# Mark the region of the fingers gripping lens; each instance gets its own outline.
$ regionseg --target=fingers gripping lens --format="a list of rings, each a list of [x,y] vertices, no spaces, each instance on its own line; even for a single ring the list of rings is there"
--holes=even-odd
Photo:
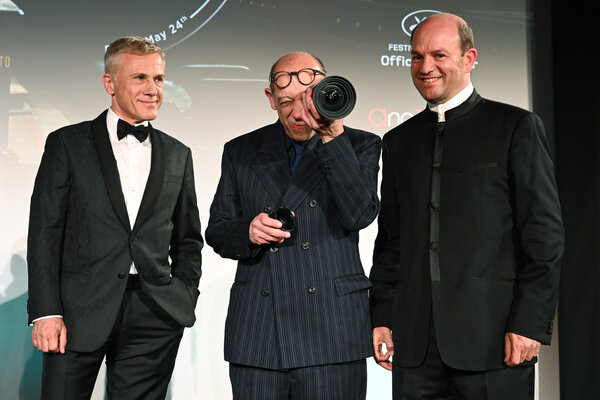
[[[294,230],[296,226],[296,223],[294,215],[290,210],[284,207],[280,207],[275,210],[269,214],[269,217],[275,219],[279,220],[282,224],[281,230],[290,232]]]

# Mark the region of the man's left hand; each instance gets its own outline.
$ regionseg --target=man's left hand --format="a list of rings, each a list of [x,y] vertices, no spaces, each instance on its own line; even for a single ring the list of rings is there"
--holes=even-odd
[[[313,103],[312,97],[313,89],[309,87],[303,94],[303,102],[304,108],[301,117],[305,124],[310,127],[319,134],[323,142],[326,143],[343,133],[343,120],[332,120],[321,116],[317,111]]]
[[[540,342],[508,331],[505,335],[505,357],[504,362],[510,367],[516,366],[522,363],[526,360],[529,361],[538,355],[540,348]]]

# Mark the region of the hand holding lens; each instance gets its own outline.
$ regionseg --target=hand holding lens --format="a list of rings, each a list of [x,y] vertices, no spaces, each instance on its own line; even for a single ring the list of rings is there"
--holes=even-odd
[[[280,229],[290,232],[294,230],[296,226],[295,216],[290,210],[284,207],[280,207],[268,214],[270,218],[278,220],[282,223],[282,227]]]

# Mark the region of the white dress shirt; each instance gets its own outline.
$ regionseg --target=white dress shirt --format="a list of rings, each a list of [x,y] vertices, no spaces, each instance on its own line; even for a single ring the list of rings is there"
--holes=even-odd
[[[140,143],[138,139],[132,135],[128,135],[120,141],[117,136],[117,124],[120,117],[113,110],[109,108],[106,121],[110,141],[116,161],[120,179],[121,186],[131,227],[133,228],[141,203],[149,176],[151,164],[151,143],[149,135],[145,141]],[[133,262],[129,271],[134,275],[137,271]],[[141,124],[147,126],[148,122],[146,121]]]
[[[438,104],[428,103],[428,106],[431,111],[438,113],[438,122],[445,122],[445,112],[449,110],[458,106],[468,99],[475,89],[470,81],[468,86],[463,89],[447,102],[442,104]]]

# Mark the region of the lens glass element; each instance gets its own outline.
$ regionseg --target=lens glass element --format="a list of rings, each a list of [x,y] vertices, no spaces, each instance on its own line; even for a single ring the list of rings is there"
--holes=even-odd
[[[354,88],[348,80],[339,76],[332,76],[324,78],[321,82],[312,86],[313,90],[312,99],[318,113],[323,117],[335,120],[341,119],[350,114],[354,107],[356,102],[356,93]]]

